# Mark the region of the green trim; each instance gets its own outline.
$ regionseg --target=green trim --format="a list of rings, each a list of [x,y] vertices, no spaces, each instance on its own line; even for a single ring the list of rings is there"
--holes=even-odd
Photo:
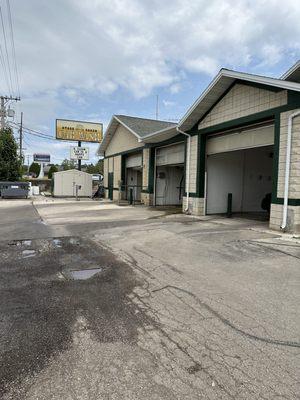
[[[114,187],[113,189],[114,173],[112,172],[108,172],[108,196],[110,200],[113,200],[113,191]]]
[[[275,202],[277,198],[278,175],[278,173],[279,153],[280,141],[280,113],[275,114],[274,125],[274,138],[273,157],[272,178],[272,202]]]
[[[119,188],[117,188],[113,187],[112,190],[115,191],[119,191]],[[108,187],[104,187],[103,186],[104,190],[109,190],[109,188]]]
[[[198,147],[197,152],[198,150],[197,159],[197,184],[196,188],[198,197],[202,198],[203,196],[204,198],[205,188],[205,175],[206,153],[206,142],[207,136],[205,135],[199,135],[198,138]]]
[[[270,109],[260,112],[248,115],[247,116],[228,121],[209,127],[198,130],[198,134],[205,134],[216,133],[231,129],[245,126],[253,123],[257,123],[266,121],[269,119],[273,119],[276,114],[292,110],[296,108],[300,108],[300,96],[294,96],[288,97],[289,101],[287,105],[282,106]],[[197,134],[194,132],[190,134]]]
[[[203,198],[203,195],[202,197],[197,194],[199,193],[192,192],[194,193],[189,193],[189,197],[196,198]],[[187,195],[187,194],[185,191],[183,195],[185,198]]]
[[[290,199],[289,197],[288,201],[288,205],[291,206],[300,206],[300,199]],[[272,200],[272,204],[283,205],[284,201],[284,199],[282,198],[275,198],[277,199]]]
[[[187,147],[187,138],[185,135],[184,142],[184,184],[183,188],[184,188],[183,195],[183,197],[186,189],[186,163]]]
[[[126,155],[124,154],[122,155],[121,156],[121,177],[122,185],[126,184],[125,183],[126,177]]]
[[[121,152],[117,153],[104,157],[104,159],[108,159],[112,157],[115,157],[121,155],[125,155],[133,153],[138,153],[136,152],[144,151],[142,150],[146,147],[144,146],[140,147],[139,147],[132,149],[131,149]]]
[[[294,108],[296,108],[300,107],[300,93],[298,92],[288,91],[288,104]]]

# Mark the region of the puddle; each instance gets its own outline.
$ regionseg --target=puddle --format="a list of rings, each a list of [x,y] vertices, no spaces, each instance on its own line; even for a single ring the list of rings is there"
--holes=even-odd
[[[96,274],[102,271],[102,268],[93,268],[95,269],[76,270],[68,271],[68,273],[67,273],[70,279],[77,280],[86,280],[92,277]]]
[[[23,240],[22,243],[23,244],[26,246],[31,246],[32,241],[30,240]]]
[[[11,246],[21,246],[22,243],[19,241],[11,241],[13,242],[9,242],[8,245]]]
[[[57,247],[61,248],[62,246],[62,241],[59,239],[53,239],[53,244]]]
[[[58,274],[57,272],[56,278],[59,280],[66,280],[66,278],[60,271]]]
[[[79,239],[74,238],[70,238],[69,241],[70,244],[75,245],[79,245],[80,244]]]
[[[36,251],[34,250],[23,250],[22,253],[23,258],[25,258],[32,257],[36,255]]]

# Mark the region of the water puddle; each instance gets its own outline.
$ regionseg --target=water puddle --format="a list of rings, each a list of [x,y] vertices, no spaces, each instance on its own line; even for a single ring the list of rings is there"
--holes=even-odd
[[[69,241],[70,244],[75,245],[79,245],[80,243],[79,239],[75,238],[70,238]]]
[[[23,240],[22,243],[23,244],[26,246],[31,246],[32,241],[30,240]]]
[[[76,270],[74,270],[68,271],[68,275],[70,279],[75,280],[86,280],[92,277],[96,274],[102,271],[102,268],[93,268],[95,269]]]
[[[53,243],[55,247],[61,248],[62,246],[62,241],[59,239],[53,239]]]
[[[36,255],[36,251],[34,250],[23,250],[22,253],[23,258],[34,257]]]

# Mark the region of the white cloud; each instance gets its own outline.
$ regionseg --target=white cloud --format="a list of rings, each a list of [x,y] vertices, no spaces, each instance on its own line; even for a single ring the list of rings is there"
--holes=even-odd
[[[166,107],[172,107],[176,105],[176,102],[168,100],[163,100],[163,105]]]
[[[281,0],[262,1],[258,0],[175,0],[171,1],[151,0],[29,0],[23,1],[11,0],[14,23],[16,47],[20,78],[23,110],[27,126],[53,134],[55,117],[64,117],[82,119],[94,112],[93,120],[109,119],[101,105],[101,98],[109,101],[112,111],[118,95],[122,100],[118,104],[118,113],[122,107],[125,111],[133,95],[135,100],[148,96],[159,88],[166,88],[172,96],[184,89],[188,80],[190,86],[194,84],[190,74],[200,74],[198,81],[203,75],[212,76],[220,68],[246,69],[263,74],[273,70],[275,65],[287,59],[295,60],[299,53],[300,9],[297,0],[286,0],[283,7]],[[92,100],[100,103],[98,108],[89,109]],[[0,92],[5,93],[4,80],[0,81]],[[61,154],[66,149],[57,149]]]
[[[299,21],[300,11],[296,1],[286,0],[284,9],[280,0],[272,0],[268,2],[241,0],[227,0],[195,1],[176,0],[172,2],[129,0],[102,0],[76,1],[68,0],[54,1],[28,0],[24,2],[12,0],[14,14],[16,43],[23,92],[28,94],[46,90],[58,90],[64,88],[75,92],[82,90],[110,94],[121,88],[125,88],[137,98],[147,96],[155,87],[164,86],[177,87],[181,69],[196,72],[203,72],[210,75],[222,66],[238,68],[254,63],[268,65],[276,63],[287,53],[299,48]]]

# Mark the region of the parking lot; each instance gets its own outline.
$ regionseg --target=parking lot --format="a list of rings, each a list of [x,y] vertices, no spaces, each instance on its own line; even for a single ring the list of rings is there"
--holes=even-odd
[[[267,229],[266,223],[238,218],[228,219],[217,216],[198,218],[175,213],[175,209],[150,209],[143,207],[120,207],[106,202],[41,199],[34,201],[0,201],[1,297],[0,308],[1,396],[5,399],[174,399],[297,399],[299,394],[300,302],[299,240]]]

